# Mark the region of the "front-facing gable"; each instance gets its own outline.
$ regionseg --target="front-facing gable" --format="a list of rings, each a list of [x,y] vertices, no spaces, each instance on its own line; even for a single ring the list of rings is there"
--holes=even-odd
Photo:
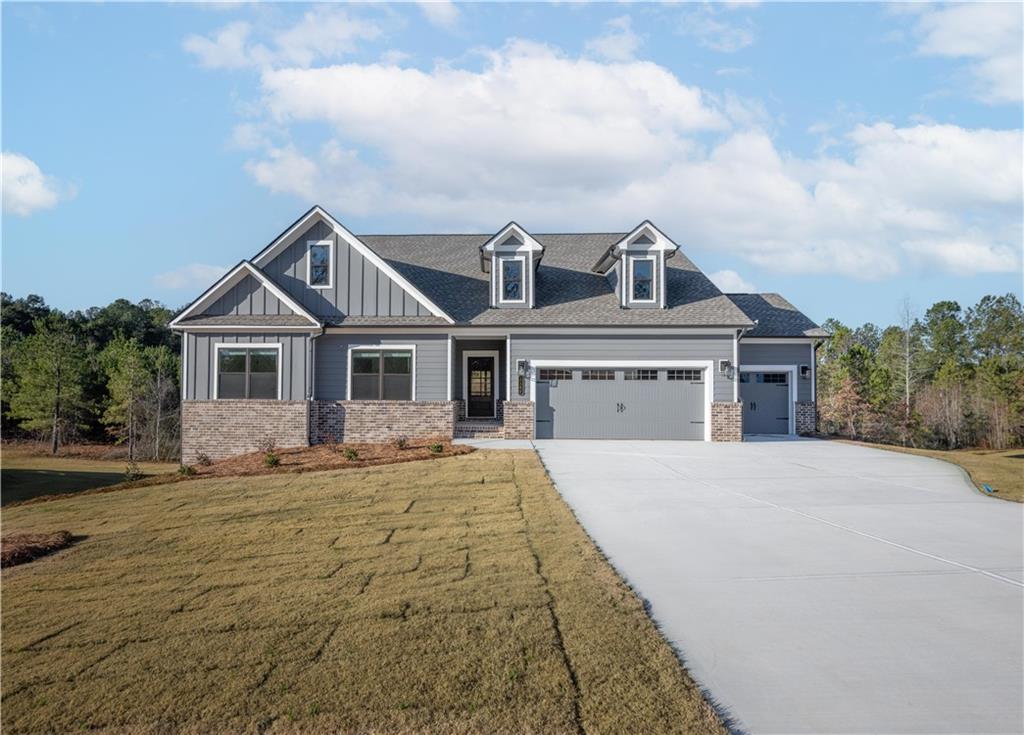
[[[489,301],[492,308],[533,308],[535,304],[535,273],[543,256],[544,248],[536,239],[517,223],[511,221],[489,240],[480,247],[482,269],[490,275]]]

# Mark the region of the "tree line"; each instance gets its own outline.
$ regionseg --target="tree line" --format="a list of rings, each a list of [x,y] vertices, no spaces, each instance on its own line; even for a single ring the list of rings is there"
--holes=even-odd
[[[831,318],[822,326],[833,335],[819,348],[818,399],[820,430],[853,438],[921,447],[950,449],[972,447],[1002,449],[1024,445],[1024,317],[1020,300],[1013,294],[986,296],[965,311],[956,301],[939,301],[918,317],[907,301],[901,306],[899,323],[883,329],[871,323],[851,328]]]
[[[80,441],[113,441],[126,445],[130,462],[142,459],[167,460],[180,456],[180,338],[167,328],[173,313],[161,304],[147,299],[135,304],[121,298],[106,306],[65,313],[49,306],[37,294],[16,299],[4,292],[0,297],[0,405],[4,438],[21,437],[45,438],[54,454],[64,444]]]

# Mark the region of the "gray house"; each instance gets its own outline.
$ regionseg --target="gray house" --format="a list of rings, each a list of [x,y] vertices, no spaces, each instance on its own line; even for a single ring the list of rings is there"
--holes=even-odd
[[[646,220],[629,232],[536,234],[511,221],[494,235],[355,235],[317,205],[250,260],[244,260],[175,317],[170,326],[182,334],[183,461],[193,461],[200,452],[214,458],[256,449],[267,436],[283,447],[330,441],[373,442],[400,437],[614,438],[737,441],[746,433],[791,434],[813,431],[815,420],[815,352],[826,333],[778,294],[722,294],[664,232]]]

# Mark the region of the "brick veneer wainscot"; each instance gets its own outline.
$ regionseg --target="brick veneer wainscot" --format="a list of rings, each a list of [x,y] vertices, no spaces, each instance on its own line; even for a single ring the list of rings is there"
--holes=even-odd
[[[816,430],[817,423],[816,406],[815,402],[796,402],[795,425],[796,433],[802,435],[813,434]]]
[[[503,415],[504,435],[506,439],[533,439],[535,426],[535,403],[526,401],[505,401],[503,408]]]
[[[735,441],[742,441],[742,402],[712,402],[711,407],[711,440],[716,442]]]
[[[204,401],[186,401],[182,403],[182,462],[186,464],[195,463],[201,453],[215,460],[259,450],[262,441],[269,437],[281,448],[308,445],[308,403],[304,401],[256,400],[208,400]]]
[[[313,401],[311,420],[311,437],[313,444],[333,441],[359,443],[387,442],[401,436],[411,439],[426,439],[433,438],[449,440],[453,437],[457,411],[456,401]]]

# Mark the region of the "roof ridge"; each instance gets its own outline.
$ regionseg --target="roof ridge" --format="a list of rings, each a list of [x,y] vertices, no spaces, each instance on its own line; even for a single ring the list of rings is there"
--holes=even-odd
[[[355,236],[360,237],[465,237],[493,237],[493,233],[360,233]],[[535,236],[578,235],[602,235],[615,236],[625,234],[620,232],[547,232],[545,233],[529,233]]]

